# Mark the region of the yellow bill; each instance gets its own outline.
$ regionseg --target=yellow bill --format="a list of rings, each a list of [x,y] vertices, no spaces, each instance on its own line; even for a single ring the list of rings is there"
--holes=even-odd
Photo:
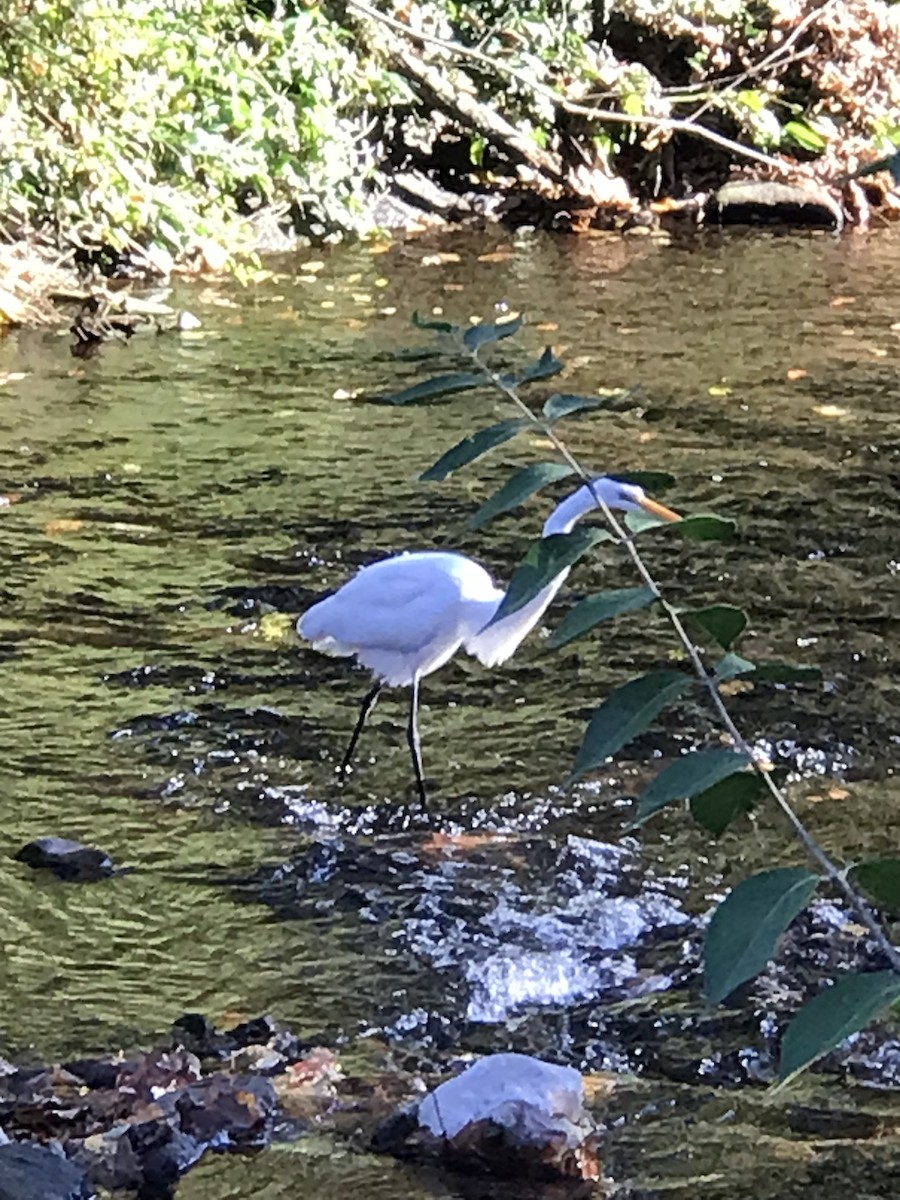
[[[681,515],[658,502],[648,497],[644,496],[638,502],[645,511],[663,520],[673,522],[682,520]]]

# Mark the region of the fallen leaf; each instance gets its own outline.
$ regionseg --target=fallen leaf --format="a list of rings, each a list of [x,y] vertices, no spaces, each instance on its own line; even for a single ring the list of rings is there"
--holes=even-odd
[[[325,266],[324,261],[315,260],[301,264],[302,270],[306,273],[314,274],[323,270]]]
[[[808,372],[802,368],[791,368],[786,373],[786,379],[792,382],[808,377]]]
[[[509,250],[499,250],[493,252],[485,253],[478,256],[477,261],[491,263],[508,261],[514,257],[513,252]]]
[[[828,418],[841,418],[849,415],[847,410],[840,406],[832,404],[825,404],[823,405],[817,405],[813,407],[813,411],[819,415]]]
[[[541,332],[554,332],[558,331],[559,327],[558,323],[550,321],[546,321],[538,324],[534,327]]]
[[[426,255],[420,260],[422,266],[436,266],[454,263],[461,261],[461,254],[453,252],[439,252],[434,254]]]
[[[85,522],[80,519],[59,518],[51,520],[45,524],[44,529],[45,534],[49,536],[79,532],[83,529]]]
[[[31,372],[24,372],[16,371],[14,372],[0,372],[0,386],[21,381],[28,377]]]
[[[833,297],[830,303],[831,307],[838,308],[853,304],[855,303],[857,298],[855,296],[841,295]]]
[[[733,390],[730,386],[715,385],[708,388],[708,395],[715,397],[726,397],[732,394]]]
[[[6,494],[0,494],[0,509],[9,507],[19,502],[21,498],[21,494],[17,493],[10,493]]]
[[[850,792],[846,789],[836,787],[829,789],[828,796],[829,798],[836,801],[842,801],[849,798]]]

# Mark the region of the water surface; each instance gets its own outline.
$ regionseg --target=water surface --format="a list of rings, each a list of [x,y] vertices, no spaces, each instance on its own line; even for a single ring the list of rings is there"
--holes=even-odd
[[[814,1188],[822,1152],[783,1128],[785,1108],[738,1100],[703,1084],[702,1054],[647,1054],[601,1025],[620,974],[578,976],[580,942],[540,994],[508,965],[496,974],[497,895],[515,915],[524,954],[537,922],[559,915],[570,837],[616,843],[653,758],[714,737],[697,706],[673,712],[588,790],[559,794],[589,713],[615,682],[667,661],[673,650],[665,628],[640,613],[554,655],[534,636],[506,668],[491,673],[464,659],[426,681],[422,722],[427,772],[436,785],[431,819],[412,822],[402,694],[378,705],[352,785],[339,792],[333,774],[366,680],[290,640],[267,640],[266,613],[296,612],[359,565],[395,549],[459,546],[505,578],[549,511],[549,495],[473,534],[466,519],[514,466],[548,456],[548,448],[524,437],[441,486],[417,483],[417,475],[457,439],[508,414],[494,397],[466,396],[429,408],[397,410],[371,400],[418,377],[408,348],[430,343],[407,323],[414,308],[463,321],[517,308],[530,318],[517,352],[536,355],[548,341],[568,362],[565,391],[643,385],[639,405],[572,424],[572,448],[596,469],[665,469],[678,478],[664,500],[685,511],[716,510],[740,521],[740,539],[726,547],[657,539],[649,559],[678,601],[736,600],[752,614],[742,650],[820,665],[824,686],[758,689],[733,699],[741,726],[799,775],[792,794],[827,846],[844,860],[897,851],[897,594],[898,236],[885,234],[675,242],[465,235],[401,244],[381,253],[347,248],[284,264],[248,292],[220,284],[181,289],[173,299],[202,316],[200,334],[139,337],[84,364],[70,358],[64,337],[27,333],[0,343],[0,373],[25,372],[0,387],[0,491],[22,497],[0,513],[0,661],[6,702],[0,714],[0,876],[4,913],[0,1054],[44,1059],[145,1044],[186,1009],[223,1019],[264,1012],[372,1062],[372,1042],[439,1066],[458,1042],[471,1049],[531,1048],[562,1060],[644,1074],[620,1100],[627,1118],[619,1174],[717,1197],[719,1185],[684,1182],[724,1171],[721,1194],[769,1194],[771,1163],[789,1160],[797,1188]],[[712,844],[677,812],[663,814],[627,852],[661,898],[691,919],[749,868],[802,859],[773,815]],[[131,872],[97,886],[66,886],[9,860],[20,844],[52,832],[100,844]],[[287,1195],[298,1154],[282,1148],[258,1159],[214,1161],[183,1184],[184,1196]],[[304,1159],[311,1195],[345,1181],[368,1194],[444,1195],[439,1186],[382,1163]],[[557,608],[592,589],[636,582],[613,549],[574,572]],[[683,972],[676,921],[658,944],[626,950],[644,976]],[[729,1130],[778,1126],[749,1176],[721,1138]],[[434,829],[505,833],[507,842],[448,852]],[[641,1162],[645,1147],[674,1140],[678,1148]],[[752,1021],[727,1035],[758,1045]]]

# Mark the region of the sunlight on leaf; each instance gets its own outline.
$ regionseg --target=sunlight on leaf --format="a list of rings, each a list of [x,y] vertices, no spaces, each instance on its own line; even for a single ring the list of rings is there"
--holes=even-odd
[[[608,405],[610,401],[609,396],[586,396],[570,394],[557,394],[550,397],[543,406],[543,415],[548,422],[555,422],[565,417],[578,413],[597,409]]]
[[[738,883],[714,912],[705,936],[703,955],[705,994],[710,1003],[717,1004],[727,998],[739,985],[756,976],[772,958],[782,935],[793,920],[808,904],[819,884],[819,877],[802,868],[777,868],[752,875]]]
[[[485,323],[474,325],[466,331],[463,337],[464,343],[469,350],[476,351],[483,346],[512,336],[520,330],[524,323],[524,317],[520,315],[510,320],[495,324]]]

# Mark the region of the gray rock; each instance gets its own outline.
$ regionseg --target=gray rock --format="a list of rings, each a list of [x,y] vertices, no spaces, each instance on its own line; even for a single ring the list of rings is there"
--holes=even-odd
[[[104,851],[72,840],[56,836],[47,836],[28,843],[15,854],[15,859],[37,869],[50,869],[58,878],[68,881],[93,881],[113,875],[115,869],[111,859]]]
[[[37,1144],[11,1142],[0,1146],[0,1200],[89,1200],[94,1193],[83,1170],[49,1148]]]
[[[417,1111],[418,1128],[412,1135],[412,1145],[453,1168],[531,1181],[566,1180],[569,1200],[594,1194],[600,1175],[597,1126],[583,1105],[583,1082],[578,1072],[521,1054],[505,1053],[483,1058],[460,1075],[439,1086],[422,1101]],[[410,1135],[405,1135],[404,1149],[410,1145]]]
[[[707,210],[707,216],[724,224],[778,224],[833,228],[839,230],[843,228],[844,218],[840,203],[828,190],[812,183],[794,184],[771,181],[736,180],[728,182],[711,197]]]
[[[489,1120],[513,1133],[523,1142],[545,1141],[562,1135],[568,1145],[577,1146],[595,1126],[583,1105],[583,1081],[578,1071],[545,1062],[527,1055],[512,1053],[500,1053],[479,1060],[461,1074],[443,1083],[423,1100],[418,1109],[419,1124],[435,1136],[453,1139],[467,1126],[479,1121]]]

